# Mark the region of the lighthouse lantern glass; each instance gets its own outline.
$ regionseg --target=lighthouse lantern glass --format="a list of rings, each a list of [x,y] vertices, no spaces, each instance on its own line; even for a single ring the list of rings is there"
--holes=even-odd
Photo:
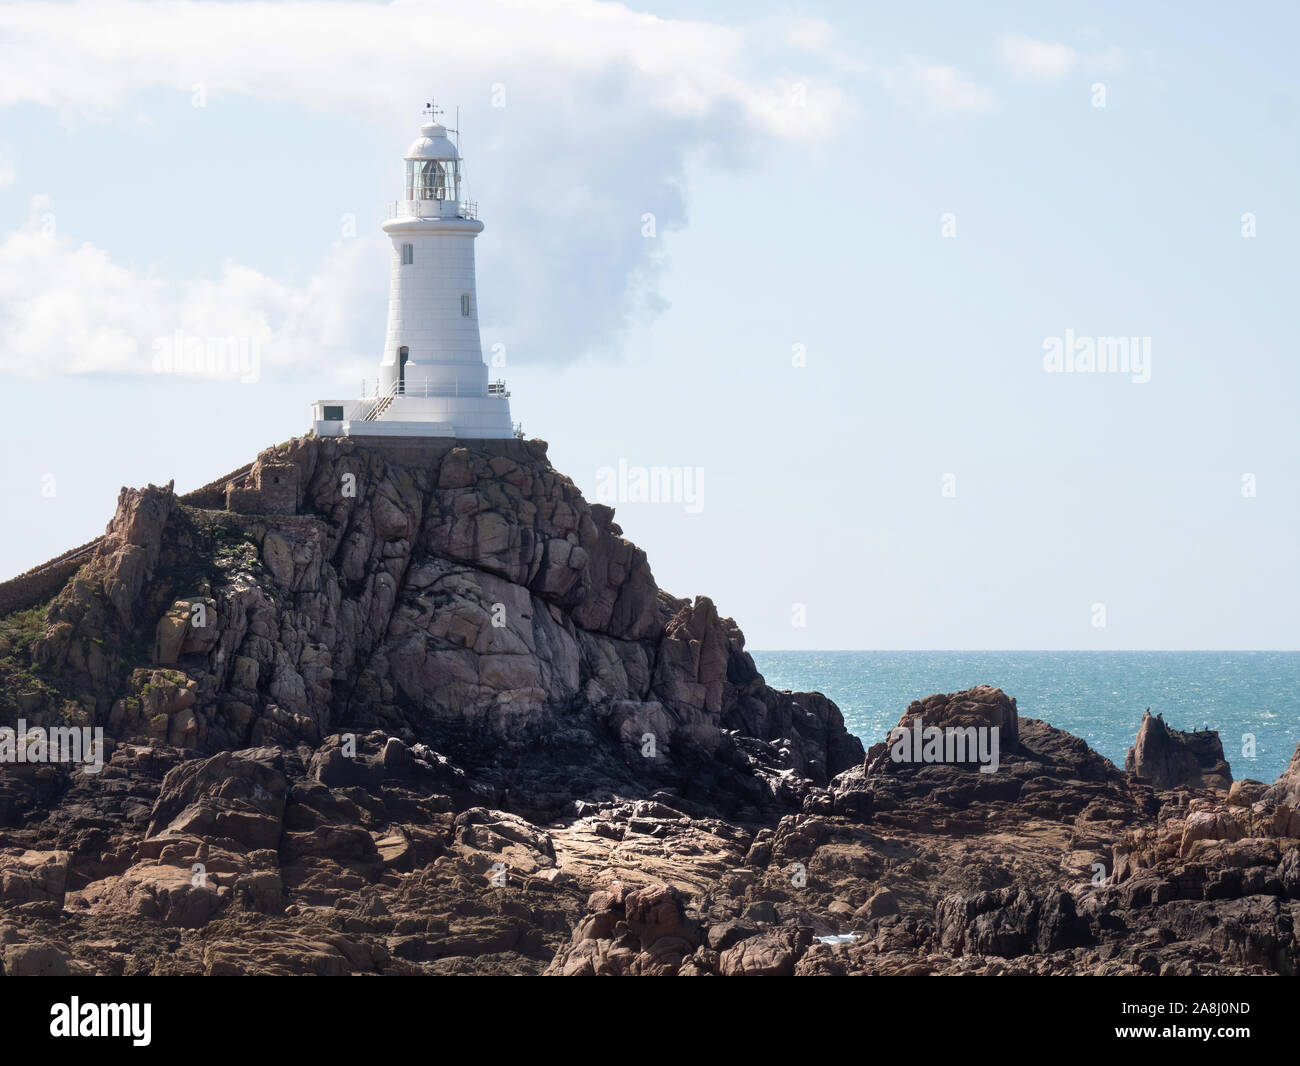
[[[435,160],[430,160],[423,165],[421,179],[421,199],[446,200],[446,175],[442,163]]]
[[[459,164],[458,160],[407,160],[406,173],[406,199],[439,200],[459,200],[460,187]]]

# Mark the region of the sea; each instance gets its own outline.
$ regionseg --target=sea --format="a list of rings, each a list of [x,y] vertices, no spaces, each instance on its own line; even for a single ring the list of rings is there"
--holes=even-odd
[[[840,707],[849,730],[868,745],[884,740],[911,701],[933,694],[959,691],[984,683],[997,686],[1016,699],[1020,716],[1040,719],[1079,737],[1121,769],[1147,707],[1173,728],[1188,731],[1206,728],[1218,730],[1234,779],[1251,778],[1271,783],[1285,769],[1300,740],[1300,652],[1192,652],[902,651],[750,651],[758,668],[771,688],[822,692]]]

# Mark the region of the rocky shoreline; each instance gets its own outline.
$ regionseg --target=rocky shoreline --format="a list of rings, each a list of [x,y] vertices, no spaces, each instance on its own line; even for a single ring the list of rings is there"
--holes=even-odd
[[[169,487],[122,491],[116,513],[90,557],[47,604],[0,618],[0,725],[102,727],[104,769],[37,762],[0,765],[0,964],[5,974],[1146,974],[1294,974],[1300,966],[1300,751],[1276,784],[1234,780],[1214,734],[1181,734],[1148,715],[1122,770],[1049,723],[1019,717],[1013,698],[987,685],[901,708],[900,725],[998,731],[997,762],[894,760],[888,737],[866,751],[825,696],[769,689],[744,649],[744,634],[705,597],[678,599],[657,588],[644,553],[624,538],[611,509],[591,504],[546,461],[544,442],[431,442],[420,448],[298,438],[260,455],[237,510],[182,502]]]

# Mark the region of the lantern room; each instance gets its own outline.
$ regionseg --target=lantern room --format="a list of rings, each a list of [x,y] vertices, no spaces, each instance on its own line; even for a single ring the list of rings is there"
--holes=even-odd
[[[435,122],[422,125],[419,138],[412,143],[405,158],[405,187],[407,200],[446,201],[459,202],[461,190],[460,159],[457,149],[448,136],[448,130],[441,124]]]

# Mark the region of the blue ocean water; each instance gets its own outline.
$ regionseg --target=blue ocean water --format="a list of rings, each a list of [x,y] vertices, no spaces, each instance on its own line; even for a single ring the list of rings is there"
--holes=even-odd
[[[983,683],[995,685],[1016,699],[1020,715],[1040,719],[1086,740],[1091,747],[1121,767],[1147,707],[1174,728],[1188,731],[1206,727],[1218,730],[1235,779],[1252,778],[1271,783],[1286,766],[1300,739],[1300,652],[959,652],[753,651],[754,661],[770,687],[800,691],[819,691],[833,699],[843,712],[848,728],[868,746],[884,739],[910,702],[937,692],[959,691]],[[1255,757],[1243,756],[1243,735],[1255,736]]]

